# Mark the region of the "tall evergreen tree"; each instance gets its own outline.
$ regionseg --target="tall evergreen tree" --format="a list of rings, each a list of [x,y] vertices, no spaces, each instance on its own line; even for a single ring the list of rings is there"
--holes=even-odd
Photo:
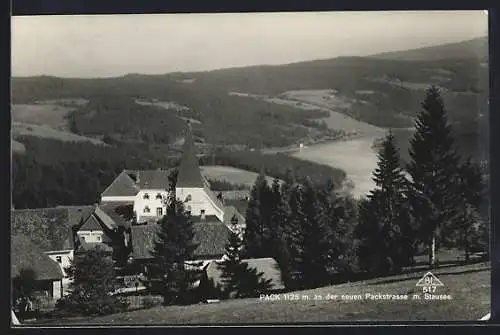
[[[428,245],[429,257],[429,264],[432,268],[436,263],[436,251],[443,236],[443,230],[458,215],[456,206],[458,193],[456,178],[458,159],[454,147],[454,141],[451,134],[451,127],[448,123],[446,110],[438,88],[433,86],[426,91],[426,96],[422,104],[422,110],[417,117],[415,125],[416,131],[410,142],[410,152],[411,162],[406,166],[412,180],[410,198],[412,205],[412,214],[416,219],[419,226],[420,239]]]
[[[246,224],[244,240],[246,257],[250,258],[267,257],[272,256],[272,246],[270,242],[270,236],[271,202],[271,191],[268,185],[264,171],[262,171],[257,178],[251,192],[246,214]]]
[[[456,199],[460,201],[456,205],[459,210],[459,215],[454,224],[449,226],[445,236],[457,237],[458,241],[452,240],[451,242],[463,248],[465,253],[465,259],[467,263],[469,260],[471,244],[475,244],[480,234],[479,227],[480,222],[484,221],[480,214],[482,202],[484,201],[485,189],[482,178],[482,172],[479,166],[471,161],[470,157],[460,166],[457,178],[457,182],[459,186],[459,195],[461,196]]]
[[[304,272],[305,268],[304,263],[304,247],[305,243],[304,228],[308,224],[306,223],[307,217],[305,212],[304,214],[304,196],[303,187],[297,183],[291,188],[290,193],[289,205],[290,207],[290,216],[288,224],[285,231],[288,261],[287,268],[290,280],[290,288],[295,289],[304,288],[305,275]]]
[[[111,294],[115,292],[120,286],[117,280],[111,257],[103,250],[98,247],[87,251],[78,251],[66,271],[71,281],[70,288],[70,294],[58,300],[56,308],[72,314],[91,315],[103,315],[123,311],[126,307],[126,302],[123,297]]]
[[[225,259],[223,263],[219,265],[219,268],[222,272],[221,276],[222,282],[222,286],[221,290],[222,298],[228,299],[232,293],[238,291],[239,286],[238,277],[241,271],[241,259],[240,257],[242,245],[242,241],[237,230],[236,223],[232,223],[232,228],[229,234],[225,249],[227,259]]]
[[[413,259],[416,243],[416,237],[411,222],[410,211],[406,195],[408,182],[400,165],[400,157],[395,144],[395,138],[390,130],[382,143],[378,155],[378,165],[374,172],[373,179],[377,187],[368,195],[368,202],[361,206],[359,227],[357,232],[360,243],[358,247],[360,265],[366,270],[383,274],[400,272],[403,266],[409,265]]]
[[[189,302],[189,291],[194,280],[192,272],[187,270],[185,266],[185,262],[192,259],[195,251],[198,245],[193,241],[194,237],[194,232],[191,220],[184,208],[183,203],[175,199],[175,195],[173,195],[167,208],[166,214],[159,222],[157,236],[152,253],[154,257],[154,265],[150,274],[150,280],[159,279],[164,300],[164,305],[175,303],[183,304]]]
[[[303,287],[311,288],[320,286],[328,282],[328,268],[329,262],[328,255],[330,238],[329,237],[330,231],[326,221],[322,218],[324,213],[321,209],[316,190],[310,179],[306,178],[302,189],[303,198],[302,209],[305,216],[304,225],[300,228],[302,231],[304,245],[302,247],[303,252],[302,257]]]

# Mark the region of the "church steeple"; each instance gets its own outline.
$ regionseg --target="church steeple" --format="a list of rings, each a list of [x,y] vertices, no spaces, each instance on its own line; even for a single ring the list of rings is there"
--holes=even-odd
[[[182,156],[180,164],[178,170],[178,177],[176,187],[179,188],[204,188],[204,182],[200,170],[198,163],[198,159],[196,156],[196,148],[194,144],[191,127],[190,123],[188,121],[185,137]]]

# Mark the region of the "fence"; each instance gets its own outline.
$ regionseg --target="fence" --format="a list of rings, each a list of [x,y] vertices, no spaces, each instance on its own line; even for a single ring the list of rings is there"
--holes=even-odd
[[[131,310],[141,309],[145,309],[161,305],[163,301],[163,297],[159,295],[154,295],[148,294],[150,295],[132,295],[126,296],[127,301],[129,304],[128,308]]]

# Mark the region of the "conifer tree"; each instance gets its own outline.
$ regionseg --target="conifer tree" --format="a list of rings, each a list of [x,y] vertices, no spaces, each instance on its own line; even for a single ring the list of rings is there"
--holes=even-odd
[[[242,241],[236,228],[236,224],[232,222],[232,228],[229,234],[225,249],[225,254],[226,258],[223,263],[219,265],[219,268],[222,272],[221,276],[222,282],[221,292],[222,298],[226,299],[229,298],[232,292],[237,292],[239,288],[239,277],[241,270],[241,261],[240,257],[242,245]]]
[[[289,198],[290,213],[289,224],[285,231],[287,251],[288,261],[288,272],[290,280],[290,288],[296,289],[303,288],[305,280],[304,247],[305,243],[304,228],[306,225],[307,216],[304,212],[304,200],[303,187],[297,183],[290,189],[290,200]]]
[[[422,110],[416,119],[415,127],[416,131],[410,142],[410,152],[411,161],[408,165],[407,169],[412,178],[410,196],[412,215],[416,220],[419,226],[419,234],[422,241],[427,244],[429,253],[429,266],[433,267],[436,263],[436,251],[443,236],[443,229],[453,221],[457,215],[458,191],[456,181],[458,159],[454,147],[454,141],[451,134],[451,127],[448,123],[446,111],[439,90],[433,86],[426,91],[426,96],[422,104]]]
[[[66,271],[71,283],[69,288],[70,294],[58,300],[56,308],[70,314],[85,315],[101,315],[114,313],[125,310],[127,304],[123,297],[114,294],[120,286],[117,280],[113,265],[113,261],[108,253],[99,247],[85,251],[81,250],[76,252],[74,257]]]
[[[485,190],[482,178],[482,173],[480,168],[477,164],[473,163],[470,157],[460,166],[458,176],[457,174],[459,188],[460,202],[456,204],[459,211],[459,215],[455,223],[448,228],[445,236],[458,237],[458,241],[454,240],[448,241],[463,247],[465,254],[465,261],[469,262],[470,250],[472,244],[477,244],[478,238],[481,233],[479,229],[479,225],[482,221],[480,210],[484,197]]]
[[[302,189],[303,199],[302,207],[305,217],[304,224],[301,228],[303,236],[304,245],[302,247],[303,253],[302,257],[303,267],[303,275],[304,279],[303,286],[310,288],[321,286],[328,281],[328,265],[329,237],[330,231],[327,224],[322,215],[324,214],[321,209],[316,190],[311,181],[310,178],[306,178]]]
[[[159,279],[164,300],[162,304],[167,305],[175,303],[184,304],[189,301],[189,291],[194,280],[192,272],[187,270],[185,266],[185,262],[193,258],[193,255],[198,245],[193,241],[194,237],[194,232],[191,220],[189,216],[185,211],[183,203],[175,199],[175,195],[173,195],[167,208],[166,214],[159,222],[157,236],[152,252],[154,259],[154,265],[150,274],[150,280]]]
[[[268,257],[272,255],[272,247],[270,243],[270,229],[269,231],[271,215],[271,191],[269,187],[263,170],[257,178],[251,192],[246,214],[246,224],[244,240],[245,246],[245,255],[249,258]]]
[[[399,163],[400,159],[393,134],[390,130],[382,143],[378,156],[378,165],[374,172],[373,179],[377,187],[368,195],[368,202],[361,205],[360,222],[357,233],[360,241],[358,248],[360,264],[364,269],[380,274],[395,273],[400,272],[403,266],[409,265],[413,257],[416,237],[411,222],[410,212],[406,195],[408,182]]]

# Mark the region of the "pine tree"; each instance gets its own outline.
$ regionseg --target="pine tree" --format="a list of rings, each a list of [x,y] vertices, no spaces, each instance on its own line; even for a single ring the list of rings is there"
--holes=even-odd
[[[246,224],[244,241],[245,245],[245,254],[247,258],[251,258],[268,257],[272,255],[272,247],[270,241],[270,229],[269,231],[271,215],[271,191],[269,187],[263,170],[261,172],[257,178],[251,192],[246,214]]]
[[[451,127],[448,123],[446,110],[438,89],[434,85],[426,91],[426,96],[422,104],[422,110],[417,117],[415,126],[416,132],[410,142],[410,152],[411,161],[408,165],[407,169],[412,178],[410,197],[412,213],[418,224],[420,239],[429,246],[429,264],[432,268],[436,263],[436,251],[443,236],[443,231],[457,215],[456,207],[458,190],[455,182],[458,164],[458,159],[454,147],[454,143],[451,133]]]
[[[117,280],[113,265],[113,261],[106,251],[99,248],[95,248],[87,251],[80,251],[76,252],[74,257],[66,271],[71,281],[69,289],[70,294],[60,299],[57,303],[56,308],[71,314],[92,315],[103,315],[123,311],[127,305],[123,297],[113,294],[120,286]]]
[[[189,291],[194,280],[192,272],[187,270],[185,266],[185,262],[193,258],[193,255],[198,245],[193,242],[194,234],[192,223],[189,216],[185,211],[182,202],[175,200],[175,195],[172,195],[165,215],[159,222],[159,229],[152,253],[154,257],[154,265],[152,268],[150,281],[159,279],[164,300],[164,306],[175,303],[186,304],[189,300]]]

